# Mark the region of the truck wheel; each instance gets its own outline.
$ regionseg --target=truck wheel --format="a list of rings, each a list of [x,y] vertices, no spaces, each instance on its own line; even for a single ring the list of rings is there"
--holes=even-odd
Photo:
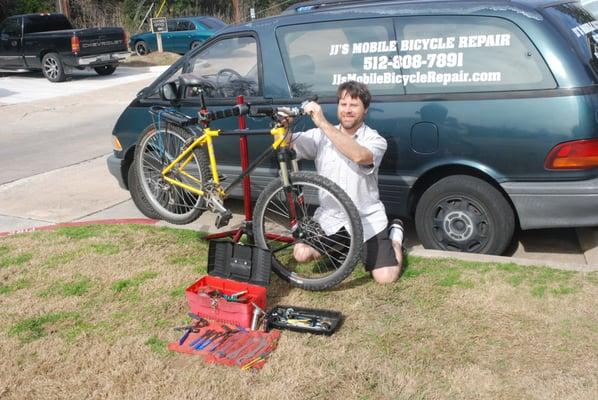
[[[94,69],[98,75],[103,76],[111,75],[116,69],[116,66],[112,65],[103,65],[105,66],[95,67]]]
[[[42,62],[42,68],[43,74],[49,81],[54,82],[63,82],[66,78],[64,67],[59,55],[56,53],[48,53],[43,57]]]
[[[135,205],[142,214],[151,219],[157,220],[161,219],[159,215],[152,207],[149,203],[147,199],[144,195],[139,185],[138,179],[133,164],[130,164],[128,171],[128,188],[132,199]]]
[[[416,209],[415,220],[418,237],[425,248],[486,254],[502,254],[511,242],[514,231],[515,223],[514,213],[510,205],[501,193],[495,188],[483,180],[465,175],[455,175],[440,180],[425,191],[418,203]]]
[[[136,42],[134,47],[137,55],[142,56],[146,55],[150,52],[147,43],[144,41],[139,41],[137,42]]]

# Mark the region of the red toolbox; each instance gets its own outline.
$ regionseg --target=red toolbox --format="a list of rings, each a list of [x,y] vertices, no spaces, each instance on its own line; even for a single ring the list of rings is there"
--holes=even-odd
[[[213,276],[204,276],[186,289],[185,291],[189,306],[191,311],[204,318],[227,324],[235,325],[250,328],[254,309],[253,302],[264,310],[266,306],[266,288],[242,282],[235,281]],[[245,290],[248,292],[239,298],[247,299],[246,303],[228,301],[221,297],[208,295],[209,292],[217,291],[222,295],[231,295]]]

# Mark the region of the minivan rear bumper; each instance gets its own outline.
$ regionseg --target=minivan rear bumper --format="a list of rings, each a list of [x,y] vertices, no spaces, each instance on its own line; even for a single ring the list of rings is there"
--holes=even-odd
[[[509,182],[500,185],[509,196],[517,212],[522,230],[531,229],[569,227],[579,227],[598,226],[598,179],[581,181],[567,182]]]

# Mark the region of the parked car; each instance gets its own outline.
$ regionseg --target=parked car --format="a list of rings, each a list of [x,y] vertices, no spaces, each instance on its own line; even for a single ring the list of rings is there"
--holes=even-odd
[[[218,18],[209,16],[199,16],[197,17],[185,17],[169,19],[167,21],[168,32],[161,33],[163,50],[169,52],[184,54],[188,51],[197,47],[212,36],[220,29],[227,25]],[[138,55],[144,55],[158,49],[156,34],[151,32],[144,32],[131,36],[128,47]]]
[[[114,152],[107,165],[122,186],[129,189],[138,207],[149,216],[130,168],[139,134],[152,123],[148,107],[169,104],[161,99],[157,90],[163,83],[176,80],[180,73],[192,73],[212,82],[206,93],[210,109],[233,105],[238,94],[253,104],[295,105],[316,93],[329,120],[336,120],[336,88],[341,81],[356,80],[368,84],[373,96],[366,122],[385,137],[389,145],[380,169],[380,194],[389,214],[414,219],[419,239],[426,248],[497,254],[502,254],[511,242],[515,229],[598,226],[598,26],[591,14],[575,2],[547,0],[485,1],[413,1],[313,2],[292,7],[284,15],[228,27],[177,62],[137,96],[118,119],[113,131]],[[215,142],[217,157],[224,173],[239,172],[239,153],[236,137],[222,136]],[[257,189],[272,179],[276,170],[267,165],[251,178]],[[187,92],[178,108],[189,116],[197,112],[199,100]],[[251,154],[259,154],[270,141],[268,137],[249,137]],[[234,119],[217,121],[216,127],[228,129],[237,127]],[[263,128],[269,122],[250,117],[248,127]],[[311,128],[310,119],[303,116],[295,130]]]
[[[19,70],[19,69],[40,70],[47,79],[53,82],[60,82],[65,80],[70,68],[81,69],[92,68],[100,75],[109,75],[114,72],[120,60],[124,60],[128,56],[125,33],[123,29],[118,27],[102,28],[74,29],[68,19],[62,14],[50,14],[42,13],[11,16],[3,21],[0,25],[0,69]]]

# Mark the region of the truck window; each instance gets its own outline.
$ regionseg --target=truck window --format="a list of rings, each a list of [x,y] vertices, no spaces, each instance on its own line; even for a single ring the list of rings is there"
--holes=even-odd
[[[247,36],[222,39],[214,43],[189,60],[189,66],[187,71],[204,78],[207,86],[205,92],[206,97],[217,98],[234,98],[238,95],[243,95],[249,97],[259,95],[261,91],[258,80],[258,60],[256,40],[252,37]]]
[[[40,14],[38,15],[32,15],[25,17],[24,33],[46,32],[50,31],[65,30],[73,29],[72,25],[64,15],[60,14]]]
[[[321,96],[334,96],[339,84],[349,80],[356,80],[369,84],[373,94],[403,94],[403,88],[390,81],[382,74],[370,79],[372,75],[371,55],[392,52],[397,55],[392,19],[372,19],[337,21],[280,27],[276,34],[291,91],[292,97],[305,97],[315,93]]]
[[[13,18],[5,21],[0,27],[0,34],[4,37],[10,38],[13,37],[17,37],[21,36],[21,18]]]
[[[401,17],[396,19],[397,45],[400,54],[391,61],[388,54],[379,52],[373,55],[371,72],[378,74],[390,73],[396,83],[401,82],[405,87],[407,94],[523,90],[547,89],[557,87],[554,79],[544,60],[535,47],[527,37],[517,26],[503,19],[488,17],[467,17]],[[388,63],[381,62],[388,58]]]

